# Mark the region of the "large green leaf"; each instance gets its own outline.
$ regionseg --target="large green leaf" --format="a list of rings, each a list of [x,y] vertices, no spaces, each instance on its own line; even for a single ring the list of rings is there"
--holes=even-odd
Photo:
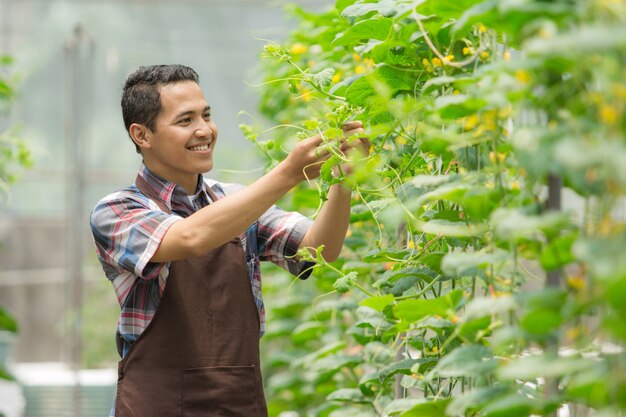
[[[505,313],[515,309],[518,305],[514,298],[511,296],[501,296],[499,297],[486,297],[476,298],[470,301],[466,306],[464,319],[469,320],[482,317]]]
[[[373,3],[360,2],[349,6],[343,9],[341,13],[341,16],[349,18],[361,17],[369,14],[373,12],[377,12],[383,16],[388,17],[404,14],[411,7],[409,2],[405,0],[381,0]]]
[[[509,363],[500,368],[497,372],[500,378],[507,380],[513,380],[517,379],[527,381],[533,380],[540,378],[561,377],[592,369],[595,365],[594,361],[577,357],[556,357],[543,354],[523,357]]]
[[[465,345],[456,349],[441,359],[437,365],[432,371],[434,375],[444,377],[473,377],[486,376],[494,371],[498,364],[497,360],[493,358],[493,355],[489,349],[482,345]]]
[[[418,404],[414,406],[407,411],[401,414],[400,413],[400,417],[441,417],[445,415],[445,411],[448,405],[452,398],[443,399],[432,401],[426,401]]]
[[[503,239],[510,240],[514,240],[524,238],[536,239],[546,235],[550,236],[558,233],[564,228],[569,225],[571,221],[568,214],[560,212],[551,212],[539,215],[529,215],[518,209],[511,209],[499,208],[494,211],[491,216],[491,220],[494,226],[494,230],[497,236]]]
[[[446,410],[447,414],[456,416],[459,415],[468,415],[467,411],[472,411],[482,407],[489,401],[502,395],[506,390],[506,388],[495,386],[497,387],[492,387],[476,388],[469,390],[454,398],[448,406]]]
[[[470,224],[463,222],[453,222],[445,220],[432,220],[420,225],[419,227],[423,232],[439,236],[454,237],[467,237],[480,236],[485,232],[486,228],[483,224]]]
[[[455,119],[473,114],[479,110],[487,106],[488,102],[484,99],[467,96],[462,94],[456,95],[449,95],[438,97],[435,101],[434,106],[434,110],[438,112],[443,119]]]
[[[311,340],[317,340],[322,333],[326,330],[326,324],[319,322],[312,321],[310,322],[306,322],[299,325],[292,331],[291,336],[292,341],[297,344],[301,344]]]
[[[422,319],[428,316],[434,315],[445,316],[453,315],[463,296],[462,290],[457,289],[441,297],[433,299],[428,299],[406,300],[398,302],[394,309],[396,316],[401,320],[407,323],[413,323]]]
[[[384,40],[389,36],[389,32],[393,25],[393,20],[386,18],[381,19],[375,18],[361,21],[352,26],[344,32],[340,33],[337,38],[333,41],[333,46],[348,45],[352,45],[363,41],[367,41],[371,39]]]
[[[378,311],[383,311],[384,308],[394,302],[395,298],[391,293],[386,295],[380,296],[370,297],[360,302],[360,305],[371,308]]]
[[[516,394],[510,394],[503,397],[498,397],[485,406],[483,410],[484,416],[495,417],[522,417],[529,416],[534,410],[534,401],[530,398]]]
[[[327,396],[326,401],[336,401],[356,403],[371,403],[372,400],[364,396],[361,390],[353,388],[340,388]]]
[[[479,251],[481,252],[450,252],[443,257],[441,267],[443,272],[448,275],[457,277],[479,275],[488,266],[497,266],[511,259],[511,255],[507,252],[503,250],[496,250],[492,252]]]
[[[387,110],[388,100],[398,93],[402,91],[412,92],[414,90],[416,77],[414,73],[386,65],[379,67],[371,73],[358,79],[349,86],[346,91],[346,97],[350,103],[360,106],[382,106]]]

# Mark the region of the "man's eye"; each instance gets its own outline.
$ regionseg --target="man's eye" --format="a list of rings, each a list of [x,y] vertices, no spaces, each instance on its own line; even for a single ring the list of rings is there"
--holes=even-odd
[[[183,118],[185,119],[180,119],[178,123],[181,124],[187,124],[191,122],[191,119],[189,118]]]
[[[203,115],[203,118],[206,120],[210,120],[211,116],[211,114],[209,113],[207,113]]]

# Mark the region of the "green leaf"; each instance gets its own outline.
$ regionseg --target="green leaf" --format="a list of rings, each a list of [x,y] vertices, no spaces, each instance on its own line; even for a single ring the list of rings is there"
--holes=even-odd
[[[15,333],[18,331],[18,326],[16,320],[9,314],[7,310],[6,310],[0,306],[0,330],[3,330]]]
[[[359,305],[371,308],[378,311],[382,312],[384,308],[394,302],[395,298],[392,294],[388,294],[382,296],[370,297],[360,302]]]
[[[385,406],[384,415],[394,416],[406,411],[419,404],[423,403],[424,401],[423,399],[415,398],[402,398],[400,399],[395,399]]]
[[[510,394],[503,397],[497,398],[485,406],[483,410],[484,416],[493,417],[524,417],[532,414],[534,407],[533,399],[517,394]]]
[[[506,251],[497,249],[492,252],[478,251],[480,252],[450,252],[443,257],[441,267],[443,272],[448,275],[457,277],[479,275],[487,266],[498,266],[511,259],[511,255]]]
[[[3,364],[0,364],[0,380],[12,381],[16,381],[15,377],[5,368]]]
[[[344,276],[337,279],[332,287],[340,293],[345,293],[349,291],[355,283],[358,276],[357,272],[353,271]]]
[[[557,330],[562,323],[563,319],[558,311],[550,310],[552,309],[534,309],[525,314],[521,319],[520,323],[523,329],[532,334],[539,335],[545,335],[553,331]]]
[[[479,110],[487,106],[488,102],[483,99],[471,97],[461,94],[456,95],[450,95],[438,97],[435,101],[434,108],[444,119],[455,119],[473,114]]]
[[[462,222],[452,222],[444,220],[432,220],[424,223],[420,226],[421,231],[434,235],[452,237],[467,237],[480,236],[485,232],[486,228],[483,224],[469,224]]]
[[[451,398],[446,398],[448,399],[444,399],[433,401],[426,401],[422,403],[417,404],[407,411],[401,414],[400,417],[441,417],[445,415],[446,408],[451,400]]]
[[[386,65],[379,67],[371,73],[358,79],[349,86],[346,92],[346,97],[349,102],[358,106],[367,107],[374,99],[374,105],[387,108],[388,100],[400,92],[405,91],[409,92],[413,91],[415,82],[415,74],[396,68]]]
[[[493,372],[496,368],[498,363],[491,352],[487,347],[480,345],[465,345],[456,349],[441,359],[437,365],[432,371],[435,375],[443,377],[470,377],[485,376]]]
[[[491,317],[487,316],[477,319],[473,320],[465,321],[458,326],[458,335],[462,338],[468,340],[472,342],[476,342],[480,341],[483,337],[487,335],[488,329],[491,324]]]
[[[297,344],[301,344],[306,342],[312,340],[318,339],[321,334],[326,330],[326,326],[320,322],[306,322],[300,324],[292,331],[291,336],[292,341]]]
[[[422,319],[428,316],[435,315],[446,317],[450,315],[454,315],[455,310],[461,301],[463,296],[463,290],[457,289],[441,297],[433,299],[428,299],[406,300],[398,302],[394,309],[396,316],[403,321],[409,323],[413,323]]]
[[[359,357],[344,355],[339,354],[322,358],[314,362],[310,365],[310,369],[315,372],[321,374],[333,374],[339,372],[343,368],[353,368],[361,363],[361,361]]]
[[[333,392],[326,397],[326,401],[337,401],[357,403],[372,403],[371,399],[364,396],[361,390],[352,388],[342,388]]]
[[[349,27],[345,32],[340,32],[332,43],[332,46],[351,45],[372,39],[385,40],[389,35],[390,30],[393,25],[393,20],[386,18],[374,18],[361,21],[354,25]]]
[[[419,365],[435,363],[432,359],[421,358],[417,359],[405,359],[391,364],[382,369],[379,374],[382,382],[398,374],[402,374],[409,375],[412,373],[412,369],[415,365]]]
[[[399,0],[381,0],[374,3],[360,3],[354,4],[343,9],[341,16],[348,18],[360,17],[373,12],[376,12],[386,17],[390,17],[396,15],[401,15],[411,8],[411,5],[405,1]]]
[[[336,0],[335,6],[336,8],[339,12],[343,11],[346,7],[353,5],[357,0]]]
[[[564,266],[574,261],[575,257],[571,250],[574,243],[578,237],[578,233],[572,233],[567,235],[558,237],[550,241],[541,254],[540,260],[543,268],[548,271],[555,270]]]
[[[315,74],[310,74],[307,76],[310,81],[319,86],[326,87],[330,86],[332,83],[332,79],[335,73],[334,68],[327,68]]]
[[[493,223],[495,234],[499,237],[508,240],[515,240],[525,238],[538,238],[544,235],[553,235],[559,232],[569,224],[570,220],[567,213],[563,213],[551,212],[540,215],[529,215],[524,213],[518,209],[511,209],[499,208],[494,211],[491,216],[491,222]]]
[[[446,410],[447,415],[466,415],[468,411],[471,411],[482,408],[487,402],[495,398],[500,397],[506,392],[506,388],[497,385],[496,387],[476,388],[465,392],[453,399]]]
[[[512,296],[500,296],[502,297],[490,298],[485,297],[483,298],[475,298],[469,302],[465,309],[465,313],[464,320],[471,320],[475,318],[479,318],[508,312],[517,308],[517,304],[515,300]]]
[[[498,376],[505,380],[521,380],[528,381],[540,378],[561,377],[592,369],[596,366],[593,360],[576,357],[556,357],[552,355],[543,354],[523,357],[513,361],[500,368],[497,372]]]

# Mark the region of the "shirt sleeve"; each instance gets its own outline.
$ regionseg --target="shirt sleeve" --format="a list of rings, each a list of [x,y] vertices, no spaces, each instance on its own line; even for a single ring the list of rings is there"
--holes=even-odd
[[[297,212],[287,212],[274,205],[259,218],[258,225],[258,243],[260,259],[270,261],[281,267],[287,271],[301,279],[305,279],[309,277],[314,263],[306,261],[297,260],[295,257],[302,239],[311,226],[313,221],[307,217]]]
[[[157,208],[152,208],[144,202],[129,198],[113,198],[101,201],[94,209],[91,215],[90,224],[96,247],[98,257],[109,279],[113,279],[122,271],[128,271],[144,279],[152,279],[157,277],[161,269],[166,264],[149,262],[170,226],[182,218],[162,211]]]

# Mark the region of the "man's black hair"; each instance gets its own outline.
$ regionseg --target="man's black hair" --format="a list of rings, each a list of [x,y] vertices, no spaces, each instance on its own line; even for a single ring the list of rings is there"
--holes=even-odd
[[[126,129],[130,136],[130,124],[136,123],[144,125],[154,132],[156,128],[156,119],[161,110],[160,89],[163,85],[184,81],[191,81],[199,83],[199,76],[192,68],[182,65],[163,65],[141,66],[128,77],[123,88],[121,103],[123,118]],[[137,153],[141,153],[139,147],[135,144]]]

